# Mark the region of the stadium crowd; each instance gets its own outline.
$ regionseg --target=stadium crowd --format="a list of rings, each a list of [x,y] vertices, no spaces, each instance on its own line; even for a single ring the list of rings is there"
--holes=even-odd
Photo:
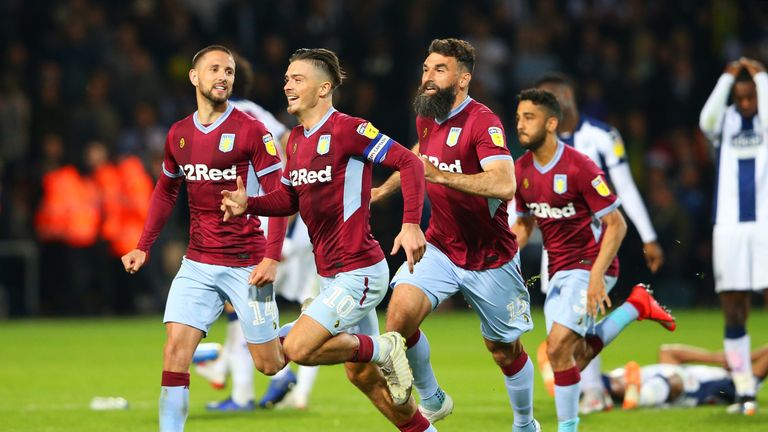
[[[197,49],[211,43],[222,43],[237,50],[255,65],[255,84],[249,96],[290,126],[296,123],[286,112],[282,83],[289,54],[299,47],[328,47],[338,53],[351,81],[337,91],[336,107],[372,121],[403,144],[417,142],[411,105],[428,41],[436,37],[461,37],[471,42],[479,53],[471,95],[501,116],[513,155],[522,154],[514,135],[515,95],[548,72],[565,71],[577,84],[581,111],[616,126],[623,136],[634,178],[645,200],[666,258],[665,266],[652,278],[641,255],[640,238],[631,230],[621,251],[623,292],[640,280],[652,282],[660,301],[675,306],[716,305],[711,266],[711,219],[713,160],[709,144],[697,128],[699,113],[724,64],[741,56],[768,60],[768,8],[756,1],[687,2],[587,0],[563,1],[485,0],[437,1],[272,0],[268,1],[136,0],[109,3],[90,0],[55,0],[32,2],[13,0],[0,3],[0,180],[0,242],[32,240],[40,252],[40,307],[43,314],[86,314],[156,312],[162,309],[167,288],[187,240],[187,211],[177,211],[155,247],[155,256],[141,278],[126,279],[118,257],[134,246],[124,239],[145,214],[149,191],[159,172],[168,125],[196,110],[188,79],[189,60]],[[0,256],[0,314],[25,315],[22,263],[17,256]],[[372,210],[373,231],[386,251],[399,227],[400,199],[394,199]],[[538,257],[524,257],[523,272],[530,277],[538,273]],[[536,289],[530,289],[535,302],[542,300]]]

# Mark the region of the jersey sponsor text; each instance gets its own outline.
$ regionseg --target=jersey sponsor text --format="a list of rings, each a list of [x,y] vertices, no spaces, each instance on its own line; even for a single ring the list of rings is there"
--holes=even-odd
[[[231,180],[236,180],[236,165],[232,165],[230,168],[222,170],[221,169],[211,168],[204,164],[187,164],[181,166],[188,181],[195,181],[204,180],[208,181]]]
[[[312,184],[317,182],[324,183],[332,181],[331,169],[331,165],[327,165],[324,169],[315,171],[309,170],[302,168],[297,170],[293,170],[289,173],[292,186],[296,187],[305,184]]]

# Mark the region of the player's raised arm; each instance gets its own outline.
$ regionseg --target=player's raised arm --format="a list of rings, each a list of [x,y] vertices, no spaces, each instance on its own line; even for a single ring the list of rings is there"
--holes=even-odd
[[[768,130],[768,75],[763,64],[755,60],[746,58],[742,58],[738,61],[750,74],[755,84],[757,96],[757,111],[761,124],[764,129]]]
[[[728,96],[735,80],[742,67],[740,61],[735,61],[728,64],[724,72],[718,81],[713,91],[707,100],[700,115],[699,126],[703,133],[711,139],[719,133],[721,119],[725,112],[727,104]]]

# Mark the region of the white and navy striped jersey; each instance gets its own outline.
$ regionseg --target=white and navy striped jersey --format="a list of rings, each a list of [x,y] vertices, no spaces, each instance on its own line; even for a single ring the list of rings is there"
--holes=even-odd
[[[644,243],[656,241],[656,234],[642,199],[632,177],[630,169],[626,161],[626,153],[622,137],[615,128],[605,123],[587,116],[582,115],[574,132],[559,134],[561,140],[587,156],[599,166],[607,175],[617,194],[622,202],[622,206],[639,233],[641,238]]]
[[[758,95],[758,113],[750,118],[743,117],[734,105],[726,106],[727,98],[735,78],[729,74],[723,74],[703,109],[700,118],[700,126],[715,148],[715,196],[713,205],[714,223],[730,225],[749,222],[768,223],[768,119],[768,74],[761,72],[754,77]]]

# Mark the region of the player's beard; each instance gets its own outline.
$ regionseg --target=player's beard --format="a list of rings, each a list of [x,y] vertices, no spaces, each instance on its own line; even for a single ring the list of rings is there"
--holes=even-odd
[[[414,109],[417,115],[428,118],[437,119],[443,119],[447,117],[456,99],[457,91],[456,86],[451,86],[444,88],[440,88],[433,82],[427,82],[419,87],[418,92],[414,99],[413,104]],[[427,84],[436,87],[437,91],[432,96],[425,94],[426,90]]]
[[[546,129],[542,129],[536,133],[532,135],[526,134],[529,138],[527,142],[524,142],[518,135],[518,139],[522,147],[527,150],[534,151],[538,150],[545,142],[547,133]]]
[[[214,96],[213,91],[214,84],[206,90],[201,91],[201,94],[215,105],[219,105],[226,102],[231,96],[232,92],[232,87],[228,87],[227,90],[226,95],[222,97]]]

